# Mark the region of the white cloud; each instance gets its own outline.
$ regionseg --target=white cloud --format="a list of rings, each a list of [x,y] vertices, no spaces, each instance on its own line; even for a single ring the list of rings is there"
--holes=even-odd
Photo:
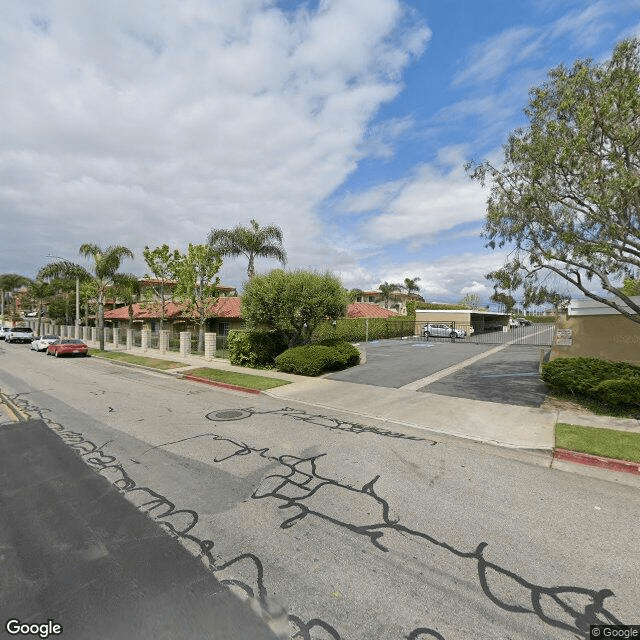
[[[384,262],[371,269],[357,266],[352,269],[344,268],[339,274],[347,288],[375,288],[383,281],[402,283],[406,277],[412,278],[419,277],[420,293],[427,301],[458,301],[466,292],[477,293],[485,303],[492,292],[491,284],[484,278],[485,274],[503,265],[506,257],[503,251],[485,251],[480,253],[464,253],[447,256],[433,261],[427,256],[419,260],[408,261],[400,266]]]
[[[434,165],[421,165],[408,179],[378,185],[362,193],[348,196],[343,203],[344,210],[351,212],[377,211],[375,215],[363,223],[361,233],[372,243],[410,241],[413,246],[434,242],[437,234],[463,223],[479,221],[485,216],[487,192],[470,179],[464,170],[465,148],[454,146],[441,149]]]
[[[460,289],[460,294],[464,295],[469,294],[475,294],[480,296],[483,298],[487,298],[492,294],[492,289],[485,284],[477,281],[473,281],[470,285],[465,286]]]
[[[402,122],[391,123],[367,149],[368,125],[381,104],[394,98],[402,88],[401,74],[413,57],[421,53],[430,34],[420,22],[409,24],[400,0],[369,0],[366,12],[357,0],[323,1],[316,12],[304,7],[285,14],[268,0],[191,0],[159,6],[150,0],[115,0],[97,9],[76,1],[45,3],[27,0],[0,6],[0,73],[6,88],[0,106],[0,206],[5,216],[33,222],[29,250],[5,233],[0,240],[1,270],[34,274],[48,252],[74,257],[81,243],[124,244],[140,254],[143,246],[170,242],[182,248],[189,242],[203,242],[211,227],[230,227],[253,218],[282,226],[292,265],[305,264],[314,255],[323,264],[331,264],[332,250],[327,244],[315,208],[351,174],[363,154],[387,154],[394,135],[402,131]],[[241,266],[227,265],[228,273],[243,273]]]
[[[507,69],[520,62],[528,55],[532,53],[531,49],[525,45],[531,41],[536,33],[536,29],[529,27],[515,27],[504,31],[495,36],[487,39],[480,44],[472,48],[468,57],[474,61],[455,76],[453,82],[454,86],[469,84],[483,85],[501,76]]]

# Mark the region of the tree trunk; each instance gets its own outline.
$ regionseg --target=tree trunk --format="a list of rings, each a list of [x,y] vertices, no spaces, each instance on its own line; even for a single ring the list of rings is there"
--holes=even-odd
[[[41,315],[42,303],[38,302],[36,309],[37,317],[36,329],[36,333],[39,337],[40,336],[41,326]]]
[[[204,345],[205,323],[205,319],[203,314],[200,319],[199,327],[198,340],[198,345],[197,349],[198,353],[204,352]]]
[[[105,347],[104,334],[104,300],[100,299],[98,301],[98,323],[99,345],[99,349],[103,352]]]

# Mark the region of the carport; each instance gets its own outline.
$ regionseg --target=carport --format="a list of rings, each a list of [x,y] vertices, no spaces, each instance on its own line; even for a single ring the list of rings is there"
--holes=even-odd
[[[496,312],[469,309],[465,310],[428,310],[416,309],[416,329],[418,334],[422,334],[423,327],[427,324],[440,323],[444,323],[456,328],[464,329],[469,334],[476,334],[494,331],[503,331],[508,330],[509,320],[509,314]]]

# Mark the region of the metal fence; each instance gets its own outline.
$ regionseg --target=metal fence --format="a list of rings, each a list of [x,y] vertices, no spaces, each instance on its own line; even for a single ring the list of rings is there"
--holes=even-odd
[[[450,323],[433,323],[419,327],[416,335],[418,339],[433,341],[446,341],[458,343],[489,344],[505,344],[539,346],[552,346],[557,326],[553,323],[533,323],[529,325],[509,326],[502,326],[481,330],[469,325],[452,322]]]

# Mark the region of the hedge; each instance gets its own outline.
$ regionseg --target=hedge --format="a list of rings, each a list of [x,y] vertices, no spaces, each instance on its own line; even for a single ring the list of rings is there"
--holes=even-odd
[[[312,338],[312,343],[320,343],[329,339],[336,339],[348,342],[364,342],[367,335],[366,318],[339,318],[335,326],[328,322],[320,324]],[[403,318],[368,318],[368,340],[374,340],[411,336],[415,335],[416,330],[415,317]]]
[[[549,387],[554,390],[584,396],[611,405],[640,405],[640,367],[629,363],[605,361],[597,358],[581,357],[573,358],[558,358],[543,365],[542,378]]]

